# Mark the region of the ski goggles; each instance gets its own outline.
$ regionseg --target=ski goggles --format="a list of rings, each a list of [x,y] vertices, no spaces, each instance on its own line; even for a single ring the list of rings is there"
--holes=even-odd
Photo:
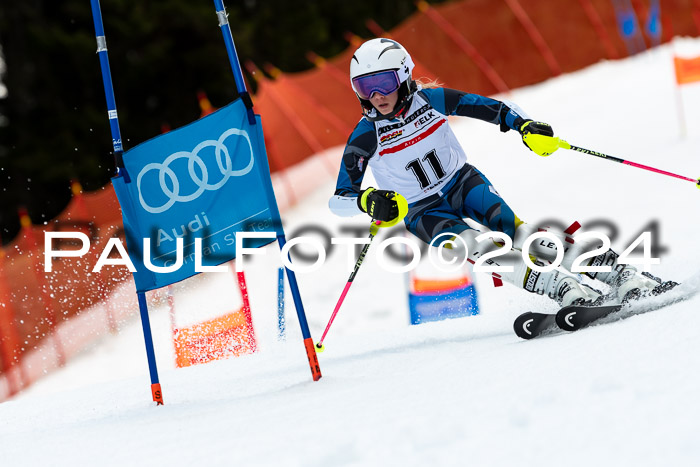
[[[401,83],[399,79],[398,74],[395,70],[388,70],[354,78],[352,82],[356,92],[361,99],[369,100],[373,93],[377,92],[385,96],[399,89]]]

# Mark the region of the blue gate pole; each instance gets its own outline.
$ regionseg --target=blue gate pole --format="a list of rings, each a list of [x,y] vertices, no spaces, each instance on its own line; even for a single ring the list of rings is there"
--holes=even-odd
[[[252,126],[257,123],[253,109],[252,100],[246,88],[230,28],[227,14],[222,0],[214,0],[216,10],[234,77],[238,93],[246,106],[249,122]],[[311,337],[295,275],[292,270],[285,268],[301,329],[305,347],[314,382],[322,377],[314,344]],[[277,234],[277,239],[280,250],[282,250],[287,241],[281,227]]]
[[[128,174],[123,169],[122,155],[123,149],[113,88],[107,50],[106,41],[103,25],[99,0],[91,0],[91,4],[97,44],[97,52],[100,62],[107,105],[115,162],[117,167],[118,175],[124,175],[126,183],[128,180]]]
[[[302,333],[309,363],[312,373],[313,380],[317,381],[322,377],[319,365],[314,343],[311,337],[297,282],[294,271],[285,267],[290,288]],[[277,240],[281,251],[287,242],[283,232],[278,232]]]
[[[163,400],[162,393],[159,381],[152,336],[147,304],[145,292],[137,292],[141,320],[147,356],[149,371],[150,375],[153,400],[159,405],[163,405]]]
[[[115,161],[117,168],[117,176],[123,176],[126,183],[130,182],[128,174],[124,168],[122,157],[123,149],[109,64],[105,37],[99,0],[91,0],[91,5],[96,35],[97,51],[99,57],[108,111]],[[162,392],[159,383],[147,306],[144,292],[137,293],[149,368],[153,400],[159,405],[163,404]]]
[[[284,268],[280,267],[278,270],[278,341],[286,340],[285,306],[285,299],[284,292],[285,294],[284,275]]]
[[[661,14],[659,0],[651,0],[646,19],[646,30],[648,35],[651,40],[653,46],[657,46],[661,44],[662,29],[661,18]]]
[[[249,123],[252,125],[256,124],[253,108],[252,100],[247,90],[233,39],[228,20],[228,15],[223,4],[223,0],[214,0],[217,15],[219,22],[219,26],[222,32],[229,60],[233,73],[236,87],[240,97],[246,105]]]

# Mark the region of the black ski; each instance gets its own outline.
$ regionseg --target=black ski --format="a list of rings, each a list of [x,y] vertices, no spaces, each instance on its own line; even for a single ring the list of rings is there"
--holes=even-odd
[[[561,308],[556,315],[556,323],[559,328],[566,331],[576,331],[621,310],[624,305],[618,304],[596,306],[574,305]],[[664,295],[680,284],[672,281],[667,281],[654,288],[649,297],[641,298],[637,295],[633,295],[624,304],[625,312],[619,314],[619,318],[655,310],[684,300],[694,295],[696,291],[691,290],[688,294],[674,297]]]
[[[673,297],[667,301],[654,300],[656,297],[638,302],[632,302],[625,305],[616,304],[612,305],[590,306],[574,305],[562,308],[555,314],[527,312],[517,317],[514,323],[514,330],[517,336],[524,339],[532,339],[545,333],[552,334],[562,331],[575,331],[615,314],[616,319],[623,319],[627,317],[660,309],[688,299],[695,296],[696,290],[689,293]]]
[[[584,327],[621,309],[622,305],[617,304],[615,305],[589,306],[580,306],[574,305],[561,308],[555,315],[555,320],[558,327],[563,330],[568,331],[575,331]]]
[[[624,305],[618,304],[601,305],[597,306],[573,305],[561,308],[556,314],[526,312],[517,317],[514,323],[514,331],[521,339],[532,339],[543,334],[555,334],[562,331],[575,331],[614,314],[612,321],[660,309],[689,299],[695,296],[700,290],[693,282],[698,282],[697,278],[686,284],[678,284],[674,282],[667,282],[662,284],[654,291],[653,296],[646,297],[639,300],[632,300]]]
[[[621,309],[621,305],[617,305],[589,306],[573,305],[561,308],[558,312],[554,314],[527,312],[518,316],[514,322],[514,330],[517,336],[523,339],[532,339],[546,333],[555,333],[558,331],[575,331],[609,315]]]
[[[540,335],[549,330],[553,331],[558,329],[555,319],[556,319],[556,315],[552,314],[527,312],[517,317],[514,323],[514,330],[517,336],[523,339],[532,339]]]

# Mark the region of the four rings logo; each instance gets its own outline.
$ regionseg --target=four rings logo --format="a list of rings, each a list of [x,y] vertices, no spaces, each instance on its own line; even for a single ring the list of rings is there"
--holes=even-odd
[[[248,134],[243,130],[232,128],[227,130],[216,140],[205,140],[198,144],[191,152],[181,151],[171,154],[161,163],[150,163],[143,167],[137,177],[137,187],[141,205],[147,211],[154,214],[166,211],[177,202],[189,202],[195,200],[206,190],[215,191],[222,187],[231,177],[243,176],[250,172],[254,164],[253,150]],[[233,161],[224,142],[228,137],[233,135],[245,138],[250,154],[250,160],[245,168],[238,170],[233,170]],[[157,170],[160,188],[167,199],[165,203],[159,206],[150,206],[144,198],[141,186],[144,175],[153,170]],[[191,194],[180,194],[180,183],[174,170],[170,168],[170,164],[179,159],[186,159],[189,177],[197,188]],[[209,174],[206,163],[199,154],[202,150],[209,147],[213,147],[215,160],[222,178],[215,183],[210,183]],[[166,180],[170,182],[172,189],[167,185]],[[194,167],[199,169],[199,175]]]

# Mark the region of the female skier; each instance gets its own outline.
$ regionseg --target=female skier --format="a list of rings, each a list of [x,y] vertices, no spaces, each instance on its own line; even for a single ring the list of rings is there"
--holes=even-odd
[[[486,243],[474,241],[481,232],[471,229],[464,219],[469,218],[491,230],[505,233],[512,239],[513,249],[484,263],[489,266],[513,265],[513,271],[493,273],[495,280],[508,282],[529,292],[547,295],[563,306],[574,304],[597,304],[604,300],[601,292],[581,283],[580,277],[557,269],[544,273],[528,267],[522,259],[520,251],[526,238],[538,230],[519,219],[485,176],[468,162],[465,154],[448,124],[447,116],[454,115],[475,118],[498,125],[503,133],[512,129],[520,133],[526,146],[538,155],[547,156],[558,148],[551,125],[531,120],[518,106],[478,95],[440,87],[425,89],[412,78],[413,62],[407,51],[394,40],[379,38],[364,42],[351,58],[350,73],[352,86],[362,106],[363,116],[350,136],[344,151],[335,193],[329,203],[330,210],[340,216],[351,216],[365,212],[373,218],[393,225],[399,221],[403,198],[407,201],[407,212],[404,221],[408,230],[426,243],[446,232],[462,239],[452,243],[454,255],[463,255],[466,244],[468,262],[472,264],[485,253]],[[618,254],[609,250],[587,261],[584,266],[607,267],[605,271],[587,272],[588,276],[610,286],[612,293],[604,298],[623,301],[641,294],[661,292],[660,280],[639,272],[632,266],[618,263]],[[571,229],[565,232],[549,230],[567,246],[562,263],[562,267],[570,271],[576,257],[598,246],[591,242],[571,243]],[[557,258],[552,242],[534,242],[528,251],[540,266]],[[369,165],[379,188],[361,189],[362,180]]]

